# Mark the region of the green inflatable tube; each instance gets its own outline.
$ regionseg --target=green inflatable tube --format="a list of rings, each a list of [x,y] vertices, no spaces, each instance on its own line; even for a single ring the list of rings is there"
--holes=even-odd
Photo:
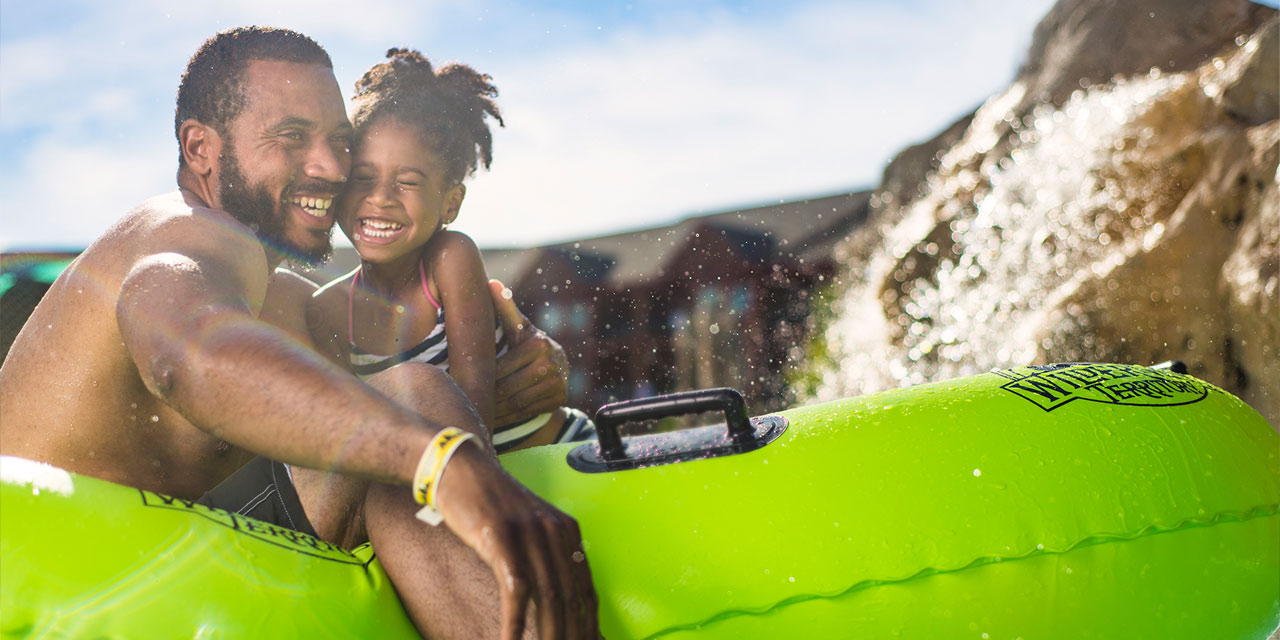
[[[556,445],[505,455],[502,462],[516,477],[579,520],[599,593],[602,629],[608,638],[1063,638],[1266,638],[1280,623],[1280,436],[1257,413],[1232,396],[1191,376],[1127,365],[1085,364],[1022,368],[807,407],[752,421],[750,437],[724,434],[724,426],[624,440],[619,461],[604,460],[597,446]],[[7,457],[0,488],[0,629],[5,637],[415,637],[384,574],[367,548],[348,551],[220,512]],[[681,452],[703,440],[711,449]]]

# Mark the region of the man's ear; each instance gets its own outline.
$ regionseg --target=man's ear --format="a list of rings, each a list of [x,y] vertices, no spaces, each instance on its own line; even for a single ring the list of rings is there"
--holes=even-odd
[[[211,127],[194,119],[189,118],[183,122],[178,131],[178,138],[181,152],[187,166],[196,176],[203,177],[210,175],[217,165],[222,149],[223,142],[219,134]]]
[[[466,188],[464,184],[458,183],[452,187],[446,195],[445,210],[442,216],[442,223],[447,225],[455,221],[459,214],[462,203],[465,198]]]

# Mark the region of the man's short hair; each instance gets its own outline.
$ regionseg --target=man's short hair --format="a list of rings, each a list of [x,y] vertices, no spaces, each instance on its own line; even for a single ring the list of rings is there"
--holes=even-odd
[[[250,60],[266,60],[322,65],[332,70],[332,60],[322,47],[309,37],[288,29],[251,26],[225,30],[207,39],[191,58],[183,75],[178,89],[174,124],[176,137],[186,119],[193,119],[210,126],[221,135],[227,135],[227,125],[244,109],[246,99],[242,78]],[[179,154],[180,164],[185,162]]]

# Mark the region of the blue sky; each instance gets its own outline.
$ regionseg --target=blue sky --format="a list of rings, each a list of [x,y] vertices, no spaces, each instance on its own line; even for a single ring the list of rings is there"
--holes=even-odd
[[[414,46],[438,63],[461,60],[494,77],[508,126],[495,132],[494,168],[472,179],[458,227],[489,247],[535,244],[658,225],[691,215],[875,185],[886,162],[905,145],[927,138],[1009,83],[1023,59],[1034,25],[1052,4],[1049,0],[974,0],[717,2],[672,0],[613,2],[471,0],[451,3],[374,0],[358,3],[245,0],[199,3],[146,0],[116,3],[0,1],[0,193],[4,194],[0,249],[84,246],[138,201],[174,188],[173,95],[186,60],[205,38],[219,30],[243,24],[272,24],[307,32],[330,51],[343,92],[391,46]]]

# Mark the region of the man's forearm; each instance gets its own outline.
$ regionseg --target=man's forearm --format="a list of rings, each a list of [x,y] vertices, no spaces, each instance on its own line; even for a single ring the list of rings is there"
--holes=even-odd
[[[418,458],[439,426],[400,406],[311,351],[297,346],[279,331],[250,317],[223,321],[196,339],[181,341],[180,355],[155,376],[164,381],[154,391],[198,428],[252,452],[287,463],[350,474],[392,484],[409,485]]]

